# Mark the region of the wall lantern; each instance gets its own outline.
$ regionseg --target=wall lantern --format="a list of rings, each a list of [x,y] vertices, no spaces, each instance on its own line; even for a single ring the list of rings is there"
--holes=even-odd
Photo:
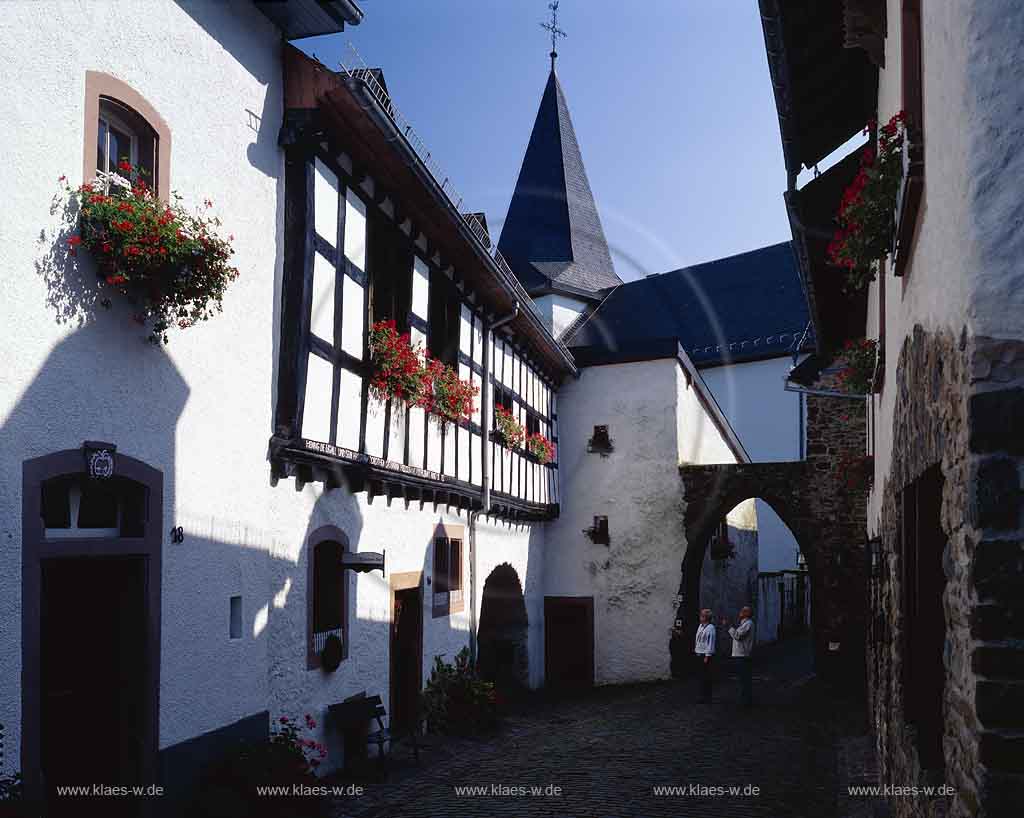
[[[588,442],[587,450],[591,453],[597,453],[606,455],[614,451],[613,441],[610,439],[608,425],[594,425],[592,438]]]

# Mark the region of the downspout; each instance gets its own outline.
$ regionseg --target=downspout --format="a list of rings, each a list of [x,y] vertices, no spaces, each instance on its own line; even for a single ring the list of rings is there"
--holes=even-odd
[[[469,616],[470,644],[470,666],[475,668],[477,656],[476,568],[475,558],[476,548],[476,523],[480,514],[488,515],[491,507],[490,484],[490,461],[492,450],[489,440],[490,414],[487,410],[490,391],[490,343],[492,332],[508,324],[519,315],[520,305],[516,300],[512,313],[489,324],[484,322],[481,357],[482,363],[481,406],[481,436],[484,449],[481,461],[481,474],[483,490],[482,509],[469,513],[469,552],[468,556],[470,605]]]

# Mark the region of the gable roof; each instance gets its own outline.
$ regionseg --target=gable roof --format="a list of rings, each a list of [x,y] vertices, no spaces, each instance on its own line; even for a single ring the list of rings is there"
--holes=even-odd
[[[809,349],[812,339],[803,335],[809,324],[809,315],[791,243],[785,242],[737,255],[629,282],[615,288],[589,318],[581,322],[565,340],[580,363],[596,363],[613,359],[628,349],[632,358],[643,357],[644,346],[658,346],[653,342],[677,339],[697,366],[704,367],[791,355],[796,345]]]
[[[546,85],[499,241],[498,248],[528,292],[564,288],[566,292],[595,296],[601,290],[621,284],[614,267],[584,167],[565,97],[556,74],[552,69]]]

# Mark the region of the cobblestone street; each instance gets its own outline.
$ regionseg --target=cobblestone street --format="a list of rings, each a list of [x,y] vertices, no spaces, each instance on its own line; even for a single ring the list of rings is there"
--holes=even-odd
[[[420,767],[406,766],[401,749],[395,750],[400,762],[384,784],[369,785],[364,795],[337,804],[337,817],[394,818],[409,816],[569,816],[573,818],[672,816],[772,816],[841,816],[851,814],[845,796],[851,764],[836,750],[864,731],[861,707],[830,696],[810,673],[809,645],[803,641],[761,651],[755,670],[756,708],[751,712],[739,711],[736,681],[719,671],[714,705],[696,705],[693,684],[669,682],[598,689],[580,700],[538,703],[527,713],[510,716],[500,734],[484,741],[433,739]],[[757,794],[691,794],[691,788],[758,788]],[[684,793],[655,794],[660,787],[681,787]],[[487,788],[474,794],[457,793],[463,787]]]

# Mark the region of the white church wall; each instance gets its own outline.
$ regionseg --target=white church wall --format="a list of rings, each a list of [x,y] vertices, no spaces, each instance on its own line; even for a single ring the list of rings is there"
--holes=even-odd
[[[543,315],[555,338],[559,338],[565,330],[585,309],[586,303],[580,300],[558,294],[549,294],[535,299],[535,303]]]
[[[559,454],[562,498],[560,517],[549,525],[545,540],[545,594],[549,596],[590,596],[594,597],[595,681],[600,684],[663,678],[669,675],[668,639],[685,548],[682,520],[684,501],[678,469],[683,451],[690,462],[735,462],[734,456],[692,392],[675,358],[586,368],[577,380],[565,382],[559,395]],[[587,452],[587,444],[595,425],[607,425],[614,449],[609,455]],[[609,517],[610,545],[594,544],[582,531],[592,525],[595,514]]]
[[[0,169],[6,197],[3,232],[6,274],[0,280],[0,300],[9,308],[0,324],[0,343],[6,351],[0,382],[0,610],[0,720],[6,729],[3,775],[18,766],[21,737],[21,463],[25,459],[81,446],[84,439],[106,440],[164,473],[164,529],[182,525],[186,541],[164,544],[160,746],[263,710],[267,701],[266,636],[253,631],[255,613],[266,592],[268,555],[274,542],[267,507],[266,440],[269,434],[274,352],[272,334],[281,211],[278,200],[282,160],[276,141],[282,114],[280,32],[250,3],[184,6],[169,0],[147,3],[109,2],[100,15],[60,1],[4,3],[0,88],[5,104],[7,162]],[[125,305],[90,316],[80,307],[89,300],[96,274],[84,251],[66,269],[53,260],[63,249],[59,215],[50,211],[61,174],[75,187],[82,181],[85,79],[88,70],[110,73],[130,85],[157,110],[171,128],[170,185],[196,206],[209,197],[234,241],[240,278],[227,289],[222,316],[173,336],[164,350],[144,343],[145,330],[133,323]],[[229,641],[229,597],[242,595],[246,638]]]
[[[702,369],[701,374],[754,463],[801,460],[803,426],[801,416],[804,410],[800,394],[784,391],[783,384],[792,364],[790,356]],[[767,503],[757,500],[759,564],[761,571],[775,571],[797,567],[797,543],[787,526]]]

